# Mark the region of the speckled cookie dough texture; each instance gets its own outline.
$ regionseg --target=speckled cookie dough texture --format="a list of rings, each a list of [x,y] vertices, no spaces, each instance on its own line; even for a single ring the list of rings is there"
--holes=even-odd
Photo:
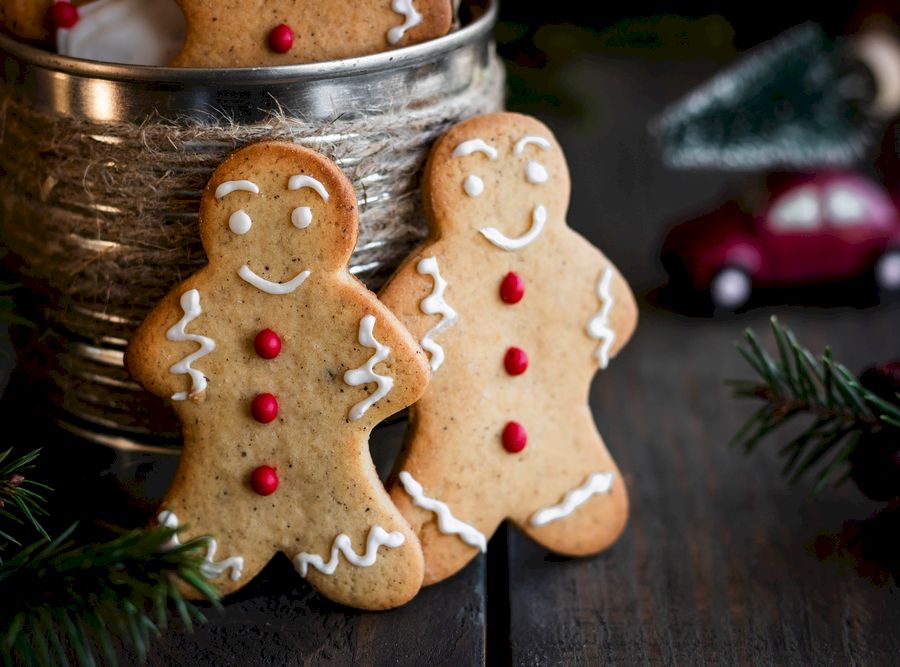
[[[130,342],[125,359],[130,372],[148,390],[171,401],[183,425],[184,447],[178,471],[156,517],[160,524],[184,527],[180,540],[207,535],[205,574],[222,593],[232,592],[251,580],[278,551],[289,555],[300,575],[328,598],[357,608],[380,609],[398,606],[414,596],[422,584],[424,565],[418,538],[391,501],[377,475],[368,450],[369,433],[375,424],[414,402],[423,393],[429,377],[428,357],[395,316],[346,267],[358,233],[356,192],[341,171],[323,156],[292,144],[269,142],[248,146],[229,157],[214,173],[201,200],[199,226],[209,265],[184,280],[173,274],[171,291],[150,314]]]
[[[609,259],[565,224],[571,186],[566,161],[556,140],[546,127],[530,117],[504,113],[476,117],[454,127],[435,144],[422,184],[431,237],[407,259],[379,295],[415,335],[428,354],[434,376],[425,394],[411,409],[410,431],[390,487],[391,496],[418,533],[426,558],[425,584],[435,583],[455,573],[481,551],[502,520],[509,519],[530,537],[555,552],[575,556],[593,554],[609,546],[623,530],[628,512],[625,483],[598,432],[587,401],[591,382],[628,341],[637,323],[637,307],[628,284]],[[602,210],[593,224],[602,225]]]
[[[236,0],[179,0],[187,20],[188,31],[184,46],[172,65],[191,67],[242,67],[319,62],[367,55],[421,42],[447,34],[452,24],[453,12],[450,0],[348,0],[344,2],[329,0],[266,0],[254,3]]]

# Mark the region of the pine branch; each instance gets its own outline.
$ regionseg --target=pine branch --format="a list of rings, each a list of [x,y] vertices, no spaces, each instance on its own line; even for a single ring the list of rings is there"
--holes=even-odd
[[[21,285],[10,283],[0,282],[0,324],[16,324],[29,327],[33,327],[34,323],[19,314],[16,302],[14,297],[15,291]]]
[[[0,453],[0,519],[5,519],[19,525],[28,524],[45,539],[50,539],[37,517],[48,515],[44,507],[45,499],[39,492],[52,490],[47,486],[33,480],[26,475],[34,466],[34,462],[40,454],[39,448],[18,458],[7,461],[12,453],[12,448]],[[19,543],[8,531],[0,528],[0,539],[19,546]]]
[[[0,654],[4,665],[68,665],[73,654],[79,665],[118,664],[116,645],[123,643],[133,647],[141,661],[145,661],[148,643],[165,628],[170,610],[174,610],[187,628],[191,630],[193,622],[206,620],[201,611],[182,596],[180,583],[195,588],[205,599],[217,603],[218,594],[201,573],[202,551],[207,546],[203,538],[178,546],[169,544],[174,530],[164,527],[133,531],[104,544],[77,545],[70,539],[74,531],[73,525],[55,540],[33,543],[0,566],[0,600],[15,602],[0,604]]]
[[[831,482],[840,483],[847,477],[847,460],[862,435],[900,426],[900,404],[886,401],[864,387],[848,369],[834,360],[828,348],[819,359],[800,344],[791,330],[782,327],[773,316],[771,326],[778,352],[775,358],[763,349],[752,330],[745,331],[745,341],[737,349],[759,377],[753,381],[730,381],[734,397],[761,400],[764,404],[752,414],[732,439],[732,444],[741,446],[748,452],[752,451],[760,442],[798,416],[811,418],[810,423],[779,452],[786,458],[783,472],[793,483],[816,470],[814,491],[818,492]]]

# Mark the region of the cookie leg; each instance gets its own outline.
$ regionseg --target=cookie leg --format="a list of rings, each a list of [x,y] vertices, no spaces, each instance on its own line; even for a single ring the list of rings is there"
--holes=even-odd
[[[182,482],[173,486],[154,518],[161,524],[180,529],[173,541],[182,544],[194,538],[204,538],[205,544],[199,554],[205,558],[201,570],[211,584],[223,595],[233,592],[255,577],[276,552],[275,546],[261,543],[253,528],[253,519],[236,499],[204,492],[203,480],[196,480],[193,484],[190,477],[185,477]],[[194,590],[185,588],[185,593],[191,597],[198,596]]]
[[[425,572],[424,585],[432,585],[449,577],[462,569],[480,553],[486,552],[488,540],[503,517],[498,515],[494,516],[483,504],[476,517],[471,507],[473,503],[473,491],[463,484],[442,483],[438,489],[435,484],[430,485],[425,477],[420,481],[408,470],[402,469],[390,487],[391,498],[413,527],[421,542],[425,560]],[[417,469],[413,461],[408,460],[410,469]]]
[[[624,529],[628,513],[627,490],[618,470],[607,455],[603,464],[596,465],[590,471],[563,478],[569,481],[557,485],[551,502],[532,508],[527,515],[516,518],[515,523],[528,536],[551,551],[564,555],[579,556],[595,554],[610,546],[619,536]]]
[[[371,473],[361,480],[358,474],[333,469],[318,485],[335,491],[321,496],[328,503],[318,512],[314,506],[319,497],[313,501],[306,529],[295,546],[288,553],[299,573],[325,596],[338,603],[365,609],[389,609],[403,604],[415,596],[422,584],[424,564],[418,538],[391,502],[372,466]]]

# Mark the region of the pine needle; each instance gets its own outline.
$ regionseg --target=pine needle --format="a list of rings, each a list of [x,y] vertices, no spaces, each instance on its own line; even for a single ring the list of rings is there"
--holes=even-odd
[[[67,664],[73,656],[80,665],[118,665],[116,646],[126,644],[133,648],[142,662],[146,659],[148,644],[165,628],[171,611],[175,609],[185,626],[205,620],[202,612],[181,594],[184,583],[194,588],[207,600],[217,603],[217,592],[202,575],[201,566],[206,543],[201,538],[176,547],[168,544],[175,530],[163,527],[133,531],[103,544],[77,544],[72,538],[74,525],[54,540],[32,543],[0,566],[0,600],[14,600],[15,604],[0,605],[0,651],[4,664],[34,666],[54,663]]]
[[[866,389],[848,369],[834,360],[829,348],[818,358],[799,343],[793,332],[783,327],[773,316],[771,326],[778,354],[775,359],[762,347],[753,331],[748,329],[743,344],[738,344],[738,350],[758,377],[755,381],[742,380],[729,382],[734,397],[764,401],[741,427],[731,442],[749,452],[764,439],[779,430],[795,417],[803,415],[812,418],[806,428],[781,449],[780,454],[786,458],[783,473],[793,484],[809,474],[815,474],[815,493],[831,483],[839,484],[850,476],[847,461],[863,434],[900,426],[900,400],[892,404]]]
[[[38,518],[47,514],[45,507],[46,500],[38,491],[50,491],[49,487],[30,478],[30,472],[34,467],[34,463],[40,453],[40,449],[34,450],[20,457],[11,459],[12,449],[0,452],[0,518],[20,526],[27,524],[46,540],[50,538]],[[18,546],[19,541],[0,522],[0,539]]]

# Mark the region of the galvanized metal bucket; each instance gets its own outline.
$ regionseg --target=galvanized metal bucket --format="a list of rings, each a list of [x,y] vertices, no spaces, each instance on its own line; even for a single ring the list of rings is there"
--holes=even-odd
[[[165,289],[157,277],[165,275],[172,285],[205,262],[196,231],[196,212],[201,190],[218,161],[243,142],[274,136],[293,139],[329,153],[354,178],[360,195],[361,235],[350,269],[375,288],[423,234],[415,174],[424,163],[432,139],[450,124],[473,114],[497,110],[502,106],[503,71],[497,62],[491,36],[497,10],[494,2],[471,8],[462,28],[444,37],[394,51],[342,61],[279,67],[215,70],[144,67],[89,62],[51,54],[0,36],[3,63],[0,84],[0,226],[15,269],[29,290],[22,304],[38,335],[18,341],[20,363],[40,384],[55,423],[82,439],[138,454],[178,454],[178,425],[167,405],[132,382],[121,364],[127,339]],[[117,158],[118,146],[147,156],[147,179],[134,179],[134,196],[143,212],[158,209],[159,238],[137,240],[128,202],[113,198],[123,166]],[[392,132],[381,121],[387,113],[422,124],[420,135],[404,137],[404,173],[372,173],[365,167],[381,150],[391,150]],[[191,184],[178,194],[177,202],[158,200],[158,184],[176,175]],[[108,189],[92,187],[87,197],[78,179],[58,177],[82,166],[92,183],[108,183]],[[350,156],[343,148],[370,141],[374,149]],[[168,238],[178,238],[168,253],[157,254]],[[167,173],[157,174],[153,156],[166,164]],[[395,219],[384,221],[384,211],[396,204]],[[146,256],[157,265],[149,281]],[[180,139],[166,144],[166,128]],[[380,237],[367,226],[378,219]],[[404,230],[402,234],[389,234],[392,224]],[[309,127],[321,128],[307,137]]]

